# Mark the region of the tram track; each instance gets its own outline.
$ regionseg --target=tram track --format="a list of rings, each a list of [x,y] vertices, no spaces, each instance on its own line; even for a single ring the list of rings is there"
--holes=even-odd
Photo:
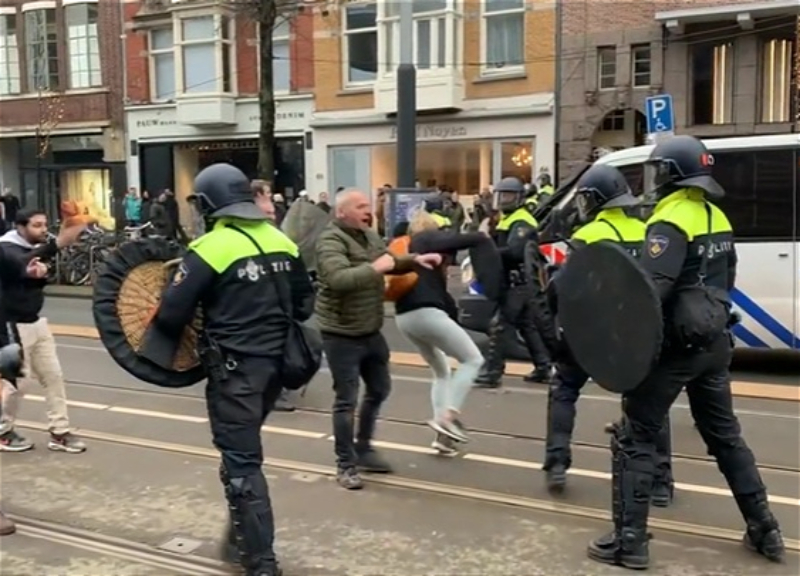
[[[175,574],[197,576],[230,576],[238,573],[234,569],[222,562],[196,555],[175,553],[142,543],[110,536],[45,520],[12,514],[7,514],[15,523],[19,535],[77,549],[142,565],[146,565],[161,570],[167,570]]]
[[[370,475],[370,484],[438,496],[464,499],[485,504],[556,514],[599,521],[610,521],[610,513],[603,509],[572,505],[563,501],[537,499],[461,486],[419,480],[398,475]],[[162,567],[169,565],[177,566],[184,562],[203,569],[192,574],[231,574],[220,570],[221,563],[198,557],[191,558],[166,552],[152,547],[98,536],[99,540],[113,552],[124,554],[133,561],[145,563],[140,557],[151,562],[160,562]],[[110,445],[131,447],[164,453],[198,458],[218,462],[218,453],[212,449],[82,429],[81,437]],[[650,517],[649,522],[651,529],[679,535],[705,538],[718,541],[741,542],[742,531],[707,525],[688,523],[660,518]],[[47,523],[26,518],[20,518],[23,533],[38,530],[55,538],[72,539],[76,546],[93,544],[92,533],[76,529],[47,527]],[[299,461],[267,457],[264,462],[265,468],[334,478],[336,473],[335,467]],[[45,432],[48,428],[40,423],[18,422],[19,427]],[[800,553],[800,540],[785,539],[786,550]]]
[[[116,392],[148,395],[183,400],[188,400],[204,402],[203,398],[189,394],[182,394],[159,389],[149,390],[140,390],[70,379],[66,382],[89,388],[112,390]],[[547,436],[542,435],[513,433],[500,430],[477,427],[470,427],[470,433],[474,435],[513,440],[529,441],[544,444]],[[411,419],[391,416],[381,415],[377,421],[429,430],[425,422]],[[673,460],[712,465],[716,466],[716,461],[711,457],[672,451]],[[779,473],[800,473],[800,466],[787,466],[765,463],[759,463],[759,469]],[[578,440],[573,439],[572,444],[577,447],[593,450],[608,451],[608,444],[604,443]],[[331,412],[327,410],[297,406],[295,413],[319,416],[330,416]]]

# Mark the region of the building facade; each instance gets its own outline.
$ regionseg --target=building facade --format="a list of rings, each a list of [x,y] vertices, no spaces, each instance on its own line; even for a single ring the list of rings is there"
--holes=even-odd
[[[121,11],[119,3],[94,0],[1,0],[0,5],[0,189],[19,197],[23,206],[45,208],[52,221],[79,213],[94,216],[105,228],[115,228],[119,196],[126,190],[125,153],[122,101]]]
[[[423,186],[448,185],[464,196],[475,194],[505,176],[518,176],[530,182],[540,170],[552,170],[554,159],[553,89],[555,68],[554,47],[555,3],[551,0],[507,0],[499,3],[482,0],[408,0],[413,3],[414,62],[417,69],[417,181]],[[329,3],[324,10],[315,11],[315,95],[314,138],[309,187],[315,193],[349,187],[375,191],[379,186],[397,184],[395,115],[397,111],[396,74],[400,49],[398,2],[389,0],[359,0]]]
[[[796,47],[795,27],[798,8],[797,0],[661,0],[639,1],[611,0],[572,0],[563,3],[561,26],[563,34],[560,70],[559,173],[563,177],[604,151],[644,144],[646,135],[645,101],[648,96],[666,93],[673,95],[676,132],[706,138],[741,135],[789,133],[796,113],[793,66]]]
[[[252,15],[241,8],[242,3],[205,1],[151,2],[133,0],[125,2],[126,122],[128,133],[128,176],[131,184],[154,195],[166,189],[174,190],[184,213],[188,205],[180,200],[191,194],[193,179],[199,170],[214,162],[231,162],[253,178],[257,176],[258,139],[260,120],[258,99],[259,85],[259,42],[257,25]],[[311,140],[309,128],[313,113],[314,59],[312,11],[296,10],[280,16],[273,35],[274,53],[273,71],[276,100],[276,132],[274,189],[291,197],[306,187],[306,152]]]

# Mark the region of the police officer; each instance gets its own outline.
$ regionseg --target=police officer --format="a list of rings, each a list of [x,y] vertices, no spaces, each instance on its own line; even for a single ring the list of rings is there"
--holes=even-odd
[[[549,380],[552,365],[549,353],[536,326],[532,299],[538,297],[536,291],[526,283],[526,274],[523,269],[525,249],[529,241],[536,240],[538,223],[525,203],[525,187],[518,178],[509,177],[503,179],[496,185],[494,193],[495,206],[502,214],[494,232],[494,239],[499,249],[503,262],[508,290],[501,307],[500,316],[491,328],[489,348],[485,363],[476,382],[481,387],[495,388],[499,386],[505,367],[504,350],[501,344],[504,331],[510,328],[520,334],[535,366],[535,370],[524,378],[529,382],[545,382]]]
[[[639,220],[628,216],[624,209],[638,204],[639,200],[633,196],[625,178],[620,171],[610,165],[595,165],[587,170],[578,181],[575,200],[579,222],[584,224],[571,236],[570,245],[573,250],[578,250],[583,246],[602,241],[617,242],[634,256],[638,258],[645,236],[645,224]],[[548,410],[548,429],[544,469],[547,475],[548,489],[557,492],[562,491],[566,483],[566,474],[571,465],[571,441],[576,415],[576,402],[589,376],[566,354],[557,364],[557,369],[550,387]],[[657,439],[658,473],[653,491],[652,503],[662,508],[671,502],[672,487],[669,423],[667,421]]]
[[[223,554],[226,560],[236,562],[235,549],[247,576],[275,576],[281,573],[273,551],[274,523],[268,487],[261,469],[263,462],[261,427],[281,392],[281,363],[289,326],[284,309],[301,322],[312,314],[313,288],[295,244],[276,227],[268,223],[266,215],[255,205],[247,177],[231,164],[221,163],[204,168],[196,177],[193,204],[205,219],[207,232],[191,244],[162,300],[154,318],[155,326],[173,340],[178,340],[186,326],[192,323],[198,304],[203,308],[203,330],[198,351],[208,373],[206,396],[214,444],[221,453],[220,475],[230,511],[230,522]]]
[[[636,569],[647,568],[649,561],[647,521],[655,468],[654,456],[656,439],[671,405],[685,387],[699,432],[726,479],[747,526],[743,544],[772,561],[781,561],[785,552],[779,525],[769,508],[766,491],[752,453],[741,435],[741,429],[732,407],[729,366],[734,344],[726,322],[731,308],[728,293],[734,286],[737,259],[731,224],[725,214],[709,201],[721,199],[725,192],[712,176],[713,158],[700,140],[690,136],[677,136],[656,145],[644,169],[652,181],[651,194],[657,203],[649,220],[640,262],[653,280],[663,303],[665,326],[665,346],[655,367],[641,385],[625,395],[623,422],[612,437],[613,531],[589,544],[588,556],[595,561]]]
[[[450,217],[451,208],[449,199],[441,192],[435,192],[425,197],[423,203],[425,211],[431,214],[439,226],[439,229],[448,229],[452,227],[452,221]]]
[[[538,204],[539,198],[539,193],[538,189],[536,185],[532,183],[528,183],[524,185],[525,191],[525,197],[524,204],[532,214]]]
[[[542,173],[538,179],[538,201],[540,202],[544,200],[555,192],[550,174],[546,173]]]

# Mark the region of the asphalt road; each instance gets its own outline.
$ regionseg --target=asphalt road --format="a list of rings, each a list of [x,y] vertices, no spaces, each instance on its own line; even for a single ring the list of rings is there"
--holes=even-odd
[[[618,414],[618,400],[591,386],[580,400],[572,469],[567,493],[555,500],[546,493],[542,467],[546,393],[543,387],[512,383],[502,392],[474,390],[463,413],[473,433],[467,452],[455,459],[437,458],[429,447],[433,434],[424,424],[430,412],[428,373],[420,369],[394,368],[394,391],[383,411],[376,444],[396,466],[396,476],[374,479],[362,496],[352,496],[327,481],[333,462],[329,408],[331,404],[330,376],[323,370],[309,389],[297,413],[271,415],[263,436],[268,469],[321,478],[278,490],[279,510],[286,513],[281,536],[286,555],[302,574],[318,559],[330,556],[333,574],[607,574],[583,563],[584,541],[602,529],[610,494],[608,442],[601,428]],[[171,392],[138,381],[121,371],[95,340],[58,338],[60,356],[69,386],[71,420],[91,445],[84,457],[35,453],[3,455],[3,494],[9,509],[21,515],[106,533],[155,546],[175,533],[203,543],[206,557],[212,555],[220,511],[213,461],[197,465],[195,458],[213,458],[201,385]],[[743,525],[731,495],[693,427],[685,398],[680,398],[673,411],[674,471],[678,483],[674,506],[652,512],[660,574],[798,574],[797,564],[773,568],[743,555],[735,541]],[[797,403],[737,398],[736,405],[748,443],[753,448],[789,545],[800,548],[800,529],[800,415]],[[43,392],[33,384],[23,408],[21,431],[36,437],[47,421]],[[319,553],[304,550],[316,539],[294,524],[298,516],[311,525],[328,526],[344,543],[323,540]],[[348,497],[369,499],[371,506],[351,506]],[[356,540],[365,548],[363,564],[357,564]],[[201,485],[208,503],[194,502]],[[154,536],[139,530],[152,521]],[[184,497],[180,490],[185,484],[193,486]],[[437,549],[438,539],[452,554]],[[527,570],[514,572],[512,561]]]

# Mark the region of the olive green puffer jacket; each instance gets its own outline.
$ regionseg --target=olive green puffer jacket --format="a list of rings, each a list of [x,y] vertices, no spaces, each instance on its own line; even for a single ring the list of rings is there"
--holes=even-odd
[[[384,276],[374,270],[371,263],[387,251],[386,243],[372,230],[352,229],[335,220],[322,231],[317,241],[317,270],[318,290],[315,305],[318,327],[323,332],[349,336],[363,336],[377,332],[383,327],[384,309]]]

